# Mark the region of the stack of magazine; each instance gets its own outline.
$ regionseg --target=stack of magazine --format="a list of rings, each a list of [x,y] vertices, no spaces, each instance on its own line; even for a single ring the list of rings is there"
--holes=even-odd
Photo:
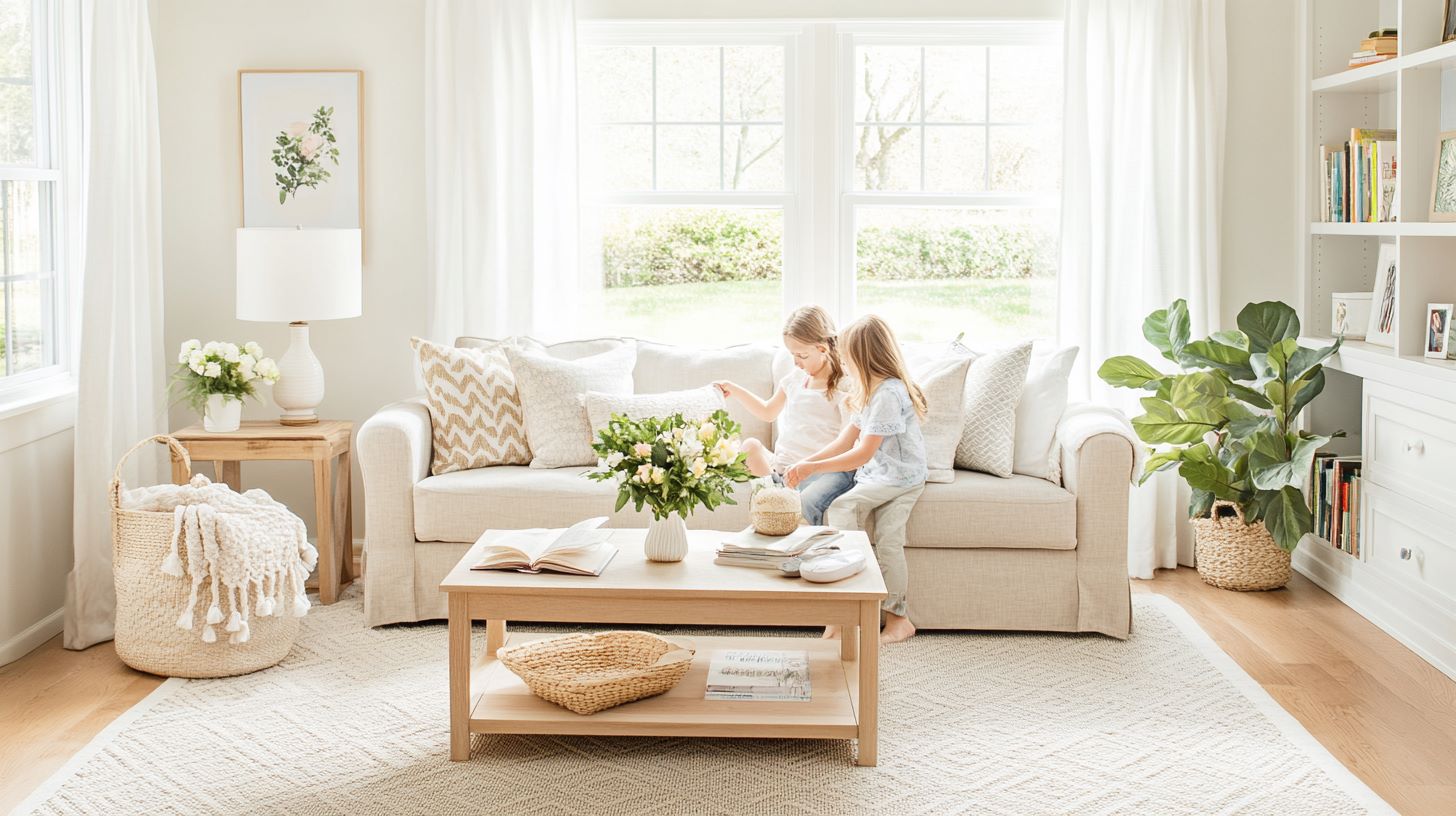
[[[771,536],[757,533],[751,526],[731,536],[720,545],[715,560],[715,564],[748,567],[778,571],[785,562],[796,557],[806,558],[838,550],[836,543],[842,536],[838,530],[822,526],[801,526],[787,536]]]
[[[721,650],[713,653],[708,672],[705,700],[781,701],[807,701],[811,699],[811,688],[808,651],[738,650]]]

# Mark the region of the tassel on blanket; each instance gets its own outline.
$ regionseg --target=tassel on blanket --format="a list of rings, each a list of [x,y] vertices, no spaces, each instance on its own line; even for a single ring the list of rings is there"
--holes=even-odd
[[[205,622],[210,625],[215,625],[223,622],[223,617],[220,609],[215,600],[209,608],[206,615]]]
[[[214,628],[211,624],[203,627],[202,638],[203,642],[210,643],[216,642],[217,636]]]
[[[169,551],[160,568],[163,573],[176,577],[183,577],[184,573],[178,552],[179,540],[182,536],[183,519],[187,509],[185,506],[179,505],[174,510],[174,524],[169,546]]]
[[[181,616],[177,620],[176,625],[185,630],[189,630],[193,627],[194,621],[193,610],[192,606],[188,606]]]

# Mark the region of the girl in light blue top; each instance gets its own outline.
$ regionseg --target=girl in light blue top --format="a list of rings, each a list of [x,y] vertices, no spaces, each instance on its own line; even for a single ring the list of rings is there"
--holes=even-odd
[[[841,332],[840,347],[847,372],[855,387],[850,396],[851,422],[832,443],[784,474],[789,486],[818,473],[856,471],[854,486],[831,504],[825,519],[829,526],[845,529],[863,529],[871,512],[875,517],[875,550],[889,595],[882,605],[885,617],[881,643],[897,642],[914,636],[916,629],[908,618],[906,563],[904,553],[908,517],[924,487],[927,471],[925,445],[920,423],[928,410],[923,392],[910,378],[892,330],[882,319],[871,315],[859,319]],[[829,627],[824,636],[836,637],[838,627]]]

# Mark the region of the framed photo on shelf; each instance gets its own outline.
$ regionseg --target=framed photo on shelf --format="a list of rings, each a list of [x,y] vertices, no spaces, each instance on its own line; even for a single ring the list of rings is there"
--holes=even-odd
[[[242,227],[308,227],[363,228],[363,121],[362,70],[292,70],[246,69],[238,71],[242,210]]]
[[[1451,0],[1446,0],[1443,21],[1442,42],[1446,42],[1456,40],[1456,4]]]
[[[1450,354],[1451,321],[1453,304],[1447,303],[1431,303],[1427,305],[1425,327],[1424,356],[1429,358],[1446,359]]]
[[[1436,154],[1433,173],[1430,221],[1456,222],[1456,131],[1441,132],[1437,139]]]
[[[1391,347],[1395,347],[1396,315],[1398,274],[1395,243],[1381,243],[1379,249],[1376,273],[1365,340],[1369,343]]]

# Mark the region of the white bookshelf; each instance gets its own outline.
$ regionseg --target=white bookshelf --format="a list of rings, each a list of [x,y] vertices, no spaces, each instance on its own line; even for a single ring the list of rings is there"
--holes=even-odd
[[[1377,256],[1383,243],[1395,245],[1398,268],[1395,347],[1350,340],[1330,363],[1326,394],[1311,407],[1309,423],[1317,433],[1341,429],[1350,435],[1335,447],[1340,453],[1361,453],[1366,461],[1361,483],[1370,499],[1361,506],[1362,554],[1354,558],[1311,536],[1296,552],[1294,567],[1450,675],[1456,678],[1456,498],[1444,493],[1420,494],[1420,475],[1437,466],[1456,474],[1456,448],[1447,442],[1456,432],[1456,362],[1424,358],[1425,304],[1456,301],[1456,224],[1428,221],[1436,137],[1443,130],[1456,130],[1456,42],[1440,43],[1446,0],[1304,0],[1304,115],[1300,151],[1304,235],[1299,305],[1308,343],[1329,342],[1332,293],[1372,290]],[[1387,223],[1321,223],[1320,145],[1343,143],[1356,128],[1396,129],[1400,221]],[[1348,58],[1370,31],[1396,27],[1400,37],[1396,59],[1348,70]]]

